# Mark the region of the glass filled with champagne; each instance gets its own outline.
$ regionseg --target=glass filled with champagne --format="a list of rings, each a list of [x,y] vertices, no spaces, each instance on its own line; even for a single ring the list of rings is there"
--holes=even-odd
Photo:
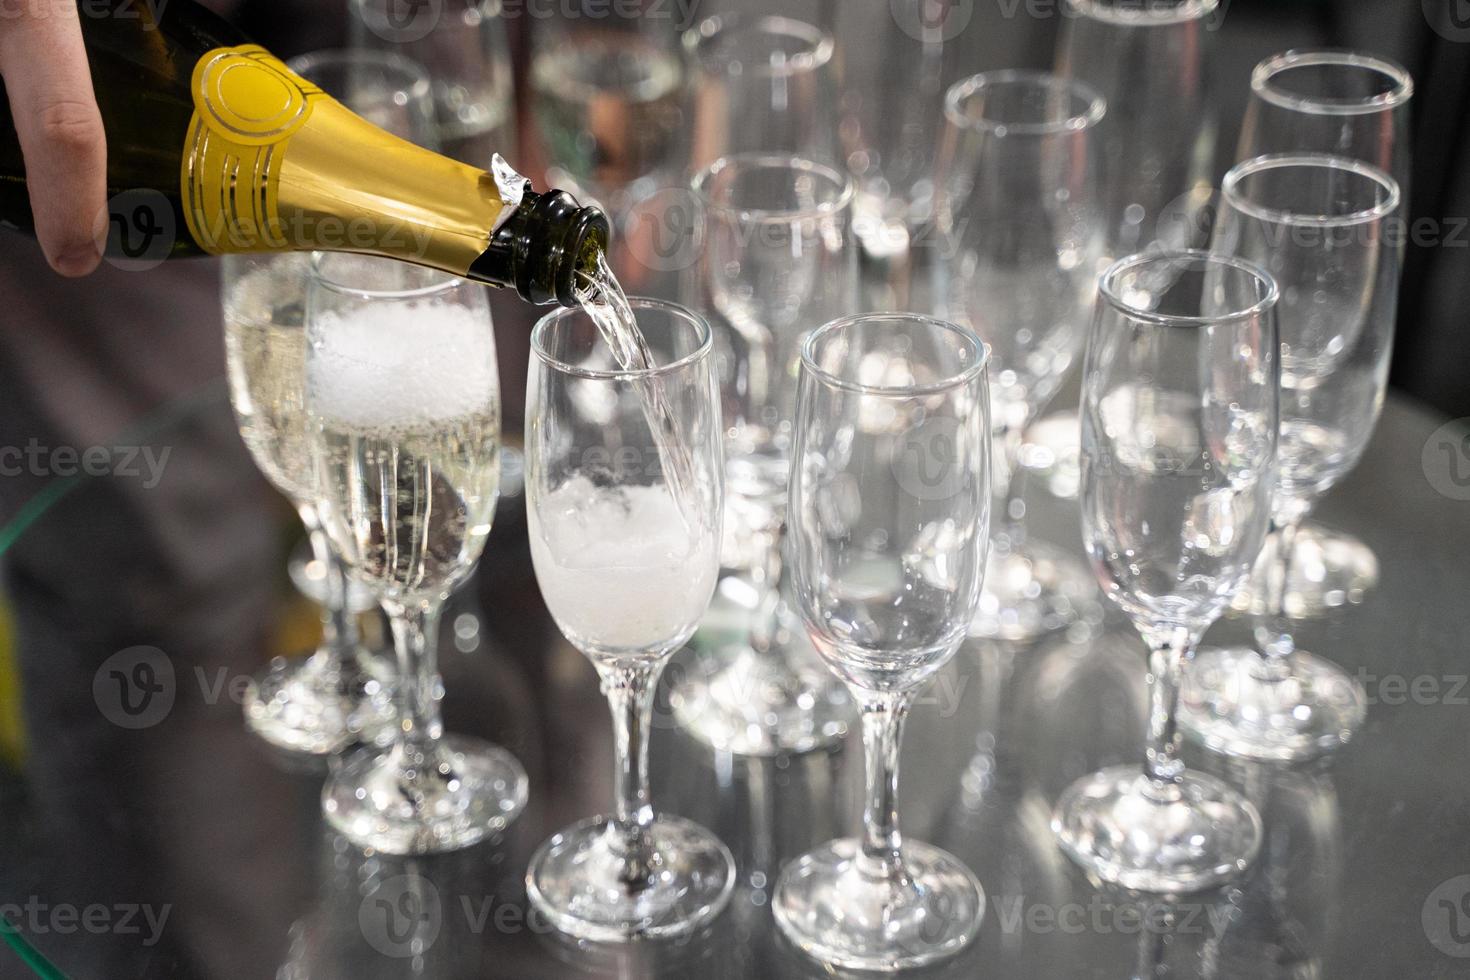
[[[397,690],[398,727],[395,745],[383,754],[364,752],[338,769],[322,789],[326,819],[355,844],[395,854],[436,852],[464,847],[503,827],[524,807],[527,775],[510,753],[475,738],[442,735],[436,658],[439,615],[452,590],[469,576],[489,534],[498,494],[500,427],[499,388],[494,337],[485,291],[476,285],[410,264],[339,253],[315,255],[307,295],[306,409],[308,447],[316,469],[317,493],[327,533],[342,553],[352,576],[376,596],[391,621],[400,674]]]
[[[350,587],[341,558],[325,534],[315,501],[315,470],[307,447],[304,402],[306,334],[303,310],[311,263],[307,252],[226,255],[222,267],[222,305],[231,401],[243,441],[263,474],[297,507],[321,578],[291,576],[314,587],[309,596],[323,603],[323,642],[306,658],[276,658],[252,680],[243,699],[246,724],[269,743],[287,751],[320,754],[338,751],[359,740],[379,742],[390,739],[393,717],[391,668],[360,645],[354,615],[377,604],[360,586]],[[421,146],[432,147],[436,139],[428,74],[419,64],[387,51],[321,51],[299,56],[287,67],[393,134]]]

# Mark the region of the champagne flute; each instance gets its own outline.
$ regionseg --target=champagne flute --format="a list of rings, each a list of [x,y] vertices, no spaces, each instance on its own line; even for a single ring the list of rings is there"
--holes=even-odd
[[[720,158],[739,153],[786,153],[828,165],[840,163],[837,132],[838,90],[833,61],[835,46],[832,35],[811,24],[783,16],[750,17],[732,12],[707,18],[685,33],[683,43],[692,71],[691,116],[692,170],[701,171]]]
[[[1279,313],[1282,349],[1280,456],[1271,542],[1265,553],[1266,613],[1257,619],[1256,648],[1203,651],[1187,681],[1183,698],[1183,725],[1205,745],[1224,754],[1262,760],[1299,760],[1337,748],[1363,722],[1367,696],[1358,682],[1339,667],[1296,648],[1286,599],[1296,532],[1315,501],[1354,467],[1366,448],[1385,397],[1400,268],[1398,241],[1389,225],[1401,205],[1397,184],[1387,173],[1358,160],[1321,154],[1269,154],[1237,165],[1225,176],[1213,245],[1216,251],[1259,263],[1279,281],[1283,293]]]
[[[439,708],[443,688],[436,668],[439,616],[452,590],[469,576],[489,534],[498,493],[499,389],[493,331],[484,288],[422,267],[347,253],[316,253],[307,294],[306,406],[309,448],[317,471],[317,500],[326,530],[353,576],[375,594],[390,620],[399,666],[397,739],[386,753],[363,751],[334,771],[321,791],[327,822],[357,845],[393,854],[440,852],[464,847],[504,828],[526,803],[527,778],[519,763],[506,751],[468,736],[443,736]]]
[[[663,18],[638,17],[630,19],[605,18],[538,23],[530,69],[533,114],[550,159],[548,178],[553,185],[565,187],[584,203],[598,203],[619,225],[638,200],[667,184],[681,168],[680,136],[686,129],[686,73],[677,35]]]
[[[1270,153],[1323,153],[1359,160],[1388,173],[1399,185],[1402,198],[1407,199],[1411,160],[1410,103],[1415,85],[1406,69],[1387,59],[1361,52],[1334,50],[1289,50],[1264,59],[1252,70],[1251,91],[1235,159],[1239,162]]]
[[[978,74],[951,87],[945,101],[946,128],[940,150],[938,223],[947,243],[947,312],[980,335],[991,351],[992,418],[1000,465],[993,483],[999,515],[974,634],[1021,642],[1070,625],[1096,599],[1089,571],[1062,550],[1026,537],[1020,461],[1024,431],[1057,391],[1080,350],[1102,260],[1105,230],[1098,181],[1096,131],[1106,114],[1102,97],[1083,83],[1035,72],[997,71]]]
[[[852,183],[846,175],[821,164],[788,155],[758,153],[723,157],[697,174],[691,184],[703,217],[703,252],[688,281],[694,308],[712,310],[725,415],[727,463],[726,539],[747,546],[756,601],[749,640],[734,649],[701,654],[672,690],[672,706],[681,725],[718,749],[751,756],[807,751],[842,739],[851,710],[841,686],[788,626],[783,590],[787,486],[799,347],[812,326],[851,312],[857,302],[856,246],[851,233]]]
[[[703,826],[653,810],[648,783],[648,741],[655,684],[667,660],[692,636],[712,597],[718,571],[722,498],[721,428],[709,325],[702,318],[672,303],[634,297],[628,303],[653,360],[650,368],[620,369],[586,311],[561,309],[543,318],[533,331],[526,411],[527,505],[532,556],[542,594],[560,630],[596,667],[613,715],[616,797],[614,814],[595,816],[562,830],[540,846],[530,862],[525,883],[531,902],[555,927],[579,939],[608,942],[689,934],[717,915],[728,902],[735,882],[734,862],[726,847]],[[689,469],[677,486],[669,481],[660,452],[672,441],[680,446]],[[645,400],[655,390],[668,415],[645,412]],[[672,418],[674,431],[664,431],[658,419]]]
[[[791,477],[790,517],[797,600],[813,641],[829,668],[847,684],[862,713],[867,789],[863,836],[829,841],[785,867],[772,897],[775,919],[788,940],[829,967],[889,971],[929,963],[953,954],[973,940],[984,913],[984,892],[972,873],[955,857],[928,844],[901,838],[897,821],[897,767],[903,720],[918,690],[956,654],[976,611],[988,544],[990,427],[985,344],[963,327],[911,314],[885,313],[838,319],[811,333],[803,345]]]
[[[973,31],[964,32],[975,4],[908,0],[891,0],[883,11],[862,3],[834,3],[823,6],[837,42],[836,62],[840,72],[840,161],[852,174],[855,182],[854,229],[859,241],[863,294],[862,310],[913,310],[938,315],[942,306],[931,290],[939,251],[933,242],[934,169],[944,121],[937,108],[949,83],[982,67]]]
[[[435,124],[440,153],[488,171],[495,153],[515,161],[514,88],[509,41],[498,0],[444,0],[404,10],[400,0],[349,0],[351,38],[355,49],[393,51],[424,66],[430,78]]]
[[[1336,50],[1290,50],[1264,59],[1252,72],[1250,98],[1235,159],[1237,163],[1270,153],[1298,152],[1323,153],[1360,160],[1388,173],[1400,186],[1400,221],[1408,214],[1411,141],[1408,117],[1414,84],[1407,71],[1390,60],[1364,53]],[[1378,562],[1371,549],[1352,535],[1306,520],[1296,532],[1289,566],[1297,572],[1287,584],[1286,607],[1294,616],[1318,615],[1346,602],[1356,602],[1378,582]],[[1267,610],[1269,584],[1259,579],[1237,599],[1236,608],[1262,616]]]
[[[247,726],[268,742],[285,750],[321,754],[336,752],[356,740],[391,737],[393,672],[360,645],[355,617],[363,598],[348,580],[340,557],[323,530],[316,502],[315,473],[307,445],[304,397],[307,332],[303,316],[310,258],[301,252],[276,255],[228,255],[222,263],[222,303],[231,401],[243,439],[264,475],[297,506],[316,565],[321,569],[322,643],[305,659],[277,658],[248,684],[243,703]],[[389,52],[320,51],[294,58],[288,66],[354,110],[405,138],[432,148],[434,138],[428,79],[421,66]]]
[[[1067,0],[1057,55],[1057,74],[1087,83],[1105,99],[1109,112],[1097,131],[1102,147],[1102,199],[1108,228],[1106,254],[1110,259],[1156,247],[1171,249],[1203,244],[1188,240],[1194,216],[1207,204],[1212,186],[1211,172],[1217,126],[1210,90],[1214,16],[1224,16],[1219,0]]]
[[[1280,372],[1275,314],[1277,287],[1268,274],[1246,261],[1195,251],[1145,253],[1117,261],[1102,277],[1084,365],[1082,400],[1082,526],[1087,549],[1104,592],[1127,614],[1149,646],[1150,709],[1143,766],[1115,766],[1082,778],[1061,794],[1051,823],[1062,850],[1092,875],[1124,888],[1175,893],[1201,890],[1228,880],[1248,866],[1260,849],[1262,827],[1259,814],[1243,796],[1215,777],[1188,770],[1180,756],[1175,714],[1181,674],[1203,632],[1218,618],[1249,574],[1267,532],[1277,444],[1277,384]]]

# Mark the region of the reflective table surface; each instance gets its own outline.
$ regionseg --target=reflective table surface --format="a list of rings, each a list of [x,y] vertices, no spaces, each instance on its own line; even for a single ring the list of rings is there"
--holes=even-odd
[[[604,947],[562,941],[526,904],[523,876],[530,852],[553,831],[612,804],[610,725],[593,670],[556,632],[540,605],[528,557],[521,498],[504,499],[478,577],[454,598],[441,641],[447,730],[480,734],[515,752],[531,776],[531,804],[502,838],[458,853],[411,859],[361,852],[323,826],[318,799],[325,766],[274,754],[244,730],[238,700],[243,680],[271,655],[311,648],[316,612],[291,589],[285,566],[300,529],[248,466],[219,385],[136,438],[172,453],[156,475],[37,482],[33,503],[5,526],[5,664],[0,664],[0,911],[6,919],[0,978],[63,975],[86,980],[651,977],[772,978],[829,976],[776,934],[768,904],[783,861],[858,826],[862,762],[854,732],[838,751],[764,761],[717,755],[682,732],[661,697],[651,747],[655,805],[714,828],[735,854],[740,876],[731,905],[706,933],[680,942]],[[1294,770],[1226,762],[1191,749],[1190,762],[1225,776],[1254,800],[1266,820],[1264,851],[1246,876],[1218,891],[1170,899],[1094,888],[1056,849],[1048,825],[1052,801],[1072,779],[1102,765],[1139,759],[1145,710],[1144,648],[1118,616],[1026,649],[971,641],[923,694],[907,729],[900,786],[905,833],[962,857],[982,880],[990,902],[978,940],[957,958],[913,975],[941,977],[1425,978],[1470,976],[1470,501],[1470,462],[1458,440],[1433,436],[1443,420],[1392,398],[1362,465],[1322,502],[1317,518],[1364,540],[1379,558],[1382,582],[1361,603],[1301,624],[1300,645],[1337,661],[1364,682],[1371,700],[1367,725],[1337,757]],[[1032,532],[1080,550],[1076,506],[1032,490]],[[1248,640],[1247,620],[1219,622],[1206,643]]]

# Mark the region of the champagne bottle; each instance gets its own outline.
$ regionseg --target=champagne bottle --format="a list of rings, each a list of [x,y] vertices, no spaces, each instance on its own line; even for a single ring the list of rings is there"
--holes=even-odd
[[[578,271],[591,274],[609,236],[608,221],[596,207],[582,207],[564,191],[535,192],[507,166],[493,174],[449,159],[391,135],[355,115],[194,0],[145,5],[128,0],[89,0],[79,13],[108,144],[108,253],[132,258],[310,249],[357,251],[410,261],[493,285],[511,287],[530,303],[574,305]],[[4,91],[0,87],[0,224],[30,232],[32,225],[23,161]]]

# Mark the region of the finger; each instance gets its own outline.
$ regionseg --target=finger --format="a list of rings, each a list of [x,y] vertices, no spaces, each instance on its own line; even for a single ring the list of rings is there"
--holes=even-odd
[[[105,136],[93,89],[74,0],[31,0],[17,15],[0,23],[0,67],[25,162],[27,183],[38,239],[51,265],[63,275],[78,276],[94,270],[100,258],[95,230],[106,204]]]

